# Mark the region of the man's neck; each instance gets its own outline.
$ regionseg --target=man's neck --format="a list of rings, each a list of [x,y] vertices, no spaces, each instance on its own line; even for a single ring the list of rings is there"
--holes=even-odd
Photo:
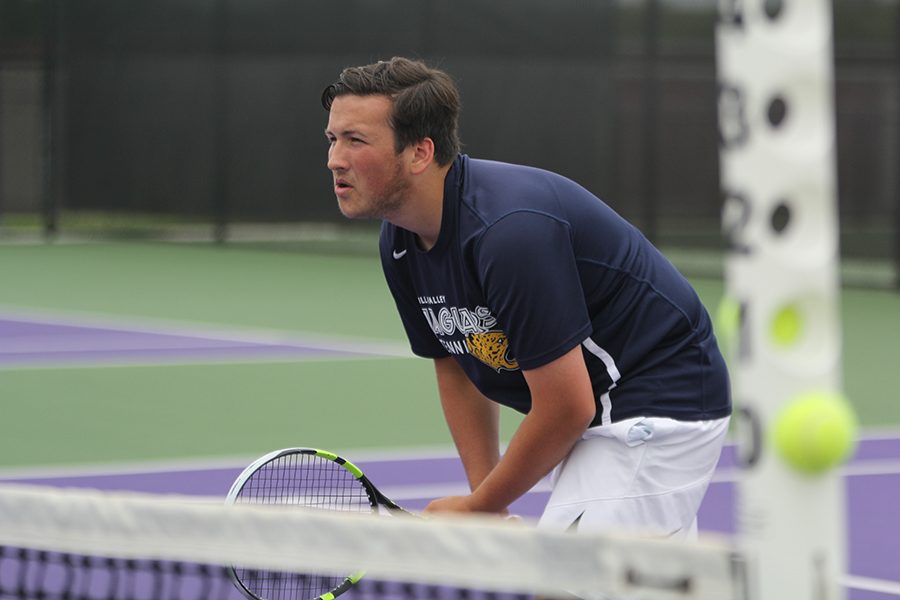
[[[393,224],[416,234],[420,247],[424,250],[429,250],[436,244],[440,234],[443,210],[444,192],[444,182],[451,165],[439,166],[423,174],[408,191],[408,199],[400,213],[387,220]]]

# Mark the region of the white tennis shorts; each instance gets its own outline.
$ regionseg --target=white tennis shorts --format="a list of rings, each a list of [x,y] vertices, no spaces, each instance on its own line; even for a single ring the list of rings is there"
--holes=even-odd
[[[706,421],[684,421],[655,417],[641,417],[589,429],[551,475],[552,493],[539,523],[541,528],[612,533],[621,532],[690,541],[697,538],[697,513],[714,471],[727,433],[729,418]]]

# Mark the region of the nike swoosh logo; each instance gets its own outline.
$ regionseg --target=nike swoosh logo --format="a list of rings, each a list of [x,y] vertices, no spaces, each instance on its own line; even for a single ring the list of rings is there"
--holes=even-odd
[[[405,249],[399,252],[395,250],[394,250],[392,254],[394,259],[400,259],[407,254],[407,250]]]

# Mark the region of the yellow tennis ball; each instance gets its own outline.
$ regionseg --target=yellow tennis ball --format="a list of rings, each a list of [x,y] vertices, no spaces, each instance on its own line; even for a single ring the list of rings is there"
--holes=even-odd
[[[793,304],[788,304],[777,311],[773,317],[770,326],[770,334],[773,341],[776,345],[784,347],[795,344],[801,337],[803,330],[803,316],[799,308]]]
[[[817,474],[837,466],[845,461],[855,449],[858,425],[853,409],[842,395],[833,392],[817,391],[802,394],[789,402],[776,417],[773,431],[775,447],[782,458],[793,468],[807,474]]]
[[[724,296],[721,300],[717,308],[715,317],[714,328],[717,336],[722,344],[723,348],[728,349],[732,348],[737,341],[740,328],[740,312],[741,310],[739,302],[728,296]]]

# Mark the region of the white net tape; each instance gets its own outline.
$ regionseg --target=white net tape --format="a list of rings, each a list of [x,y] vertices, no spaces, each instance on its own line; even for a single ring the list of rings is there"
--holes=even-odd
[[[347,573],[364,568],[370,576],[414,582],[474,587],[489,590],[557,595],[562,591],[587,597],[744,599],[746,592],[746,563],[730,545],[706,539],[703,544],[686,544],[641,538],[545,532],[526,525],[493,518],[445,517],[428,519],[339,514],[280,506],[239,505],[231,506],[179,496],[50,489],[37,486],[0,485],[0,545],[93,555],[240,565],[259,569]]]

